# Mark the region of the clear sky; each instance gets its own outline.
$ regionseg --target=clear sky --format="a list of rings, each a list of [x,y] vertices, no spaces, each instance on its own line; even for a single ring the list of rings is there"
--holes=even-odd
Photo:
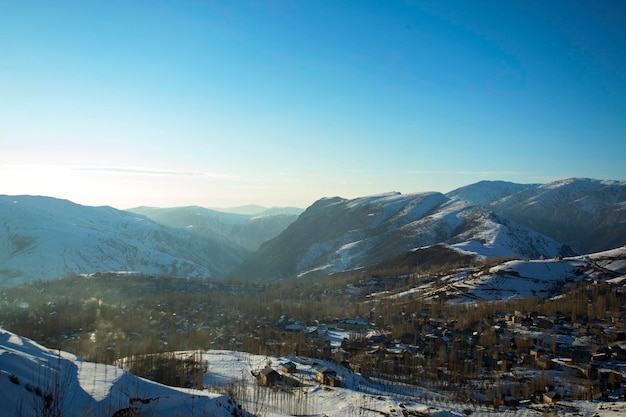
[[[580,1],[467,1],[319,0],[297,1],[156,1],[58,1],[0,0],[0,194],[34,194],[65,198],[81,204],[128,208],[140,205],[225,207],[253,203],[268,206],[307,206],[323,196],[355,197],[386,192],[446,191],[484,179],[532,183],[575,177],[626,180],[626,1]]]

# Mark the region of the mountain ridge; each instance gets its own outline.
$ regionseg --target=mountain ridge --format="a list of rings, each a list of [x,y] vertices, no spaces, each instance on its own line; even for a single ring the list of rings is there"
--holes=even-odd
[[[301,277],[332,273],[371,265],[416,248],[441,243],[456,245],[469,250],[469,242],[474,242],[471,249],[482,247],[483,256],[509,256],[516,255],[528,257],[550,256],[569,254],[569,250],[554,240],[483,208],[450,198],[437,192],[411,194],[389,193],[349,200],[340,198],[322,199],[313,204],[293,223],[278,236],[262,245],[260,249],[245,260],[232,274],[244,277],[262,279],[273,279],[297,276]]]
[[[40,196],[0,196],[0,286],[14,285],[37,279],[53,279],[72,273],[88,274],[111,271],[132,271],[149,274],[168,274],[180,277],[236,277],[252,279],[273,279],[314,276],[339,272],[383,262],[411,250],[439,243],[480,257],[517,256],[523,258],[551,257],[595,252],[621,246],[626,242],[626,181],[571,178],[544,184],[519,184],[502,181],[483,181],[465,186],[445,194],[434,192],[404,194],[393,192],[355,198],[323,197],[299,214],[277,214],[272,208],[262,214],[225,213],[197,206],[177,207],[168,209],[141,207],[126,212],[107,206],[83,206],[66,200]]]
[[[585,178],[569,178],[545,184],[530,184],[510,188],[510,192],[502,192],[499,198],[485,199],[483,190],[487,182],[471,184],[448,193],[449,197],[480,205],[499,213],[525,226],[539,231],[571,247],[577,252],[586,253],[604,250],[622,245],[626,239],[626,181],[600,180]]]

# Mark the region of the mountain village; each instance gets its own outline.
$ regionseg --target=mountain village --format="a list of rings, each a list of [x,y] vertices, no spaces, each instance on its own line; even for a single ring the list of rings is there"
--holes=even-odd
[[[624,237],[623,205],[626,186],[623,182],[574,179],[541,186],[479,183],[448,193],[388,194],[352,199],[322,199],[300,214],[260,221],[255,216],[225,215],[196,208],[118,212],[110,208],[88,208],[53,199],[20,196],[0,198],[0,212],[5,218],[0,244],[6,259],[0,296],[0,385],[7,394],[0,397],[0,405],[18,410],[17,415],[83,415],[90,410],[103,417],[168,415],[272,416],[371,416],[426,417],[516,415],[613,416],[625,412],[626,378],[626,247],[613,244]],[[68,402],[54,413],[54,398],[66,398],[58,389],[63,367],[68,391],[81,398],[81,409],[72,411]],[[575,247],[600,248],[577,254]],[[244,240],[254,230],[254,242]],[[162,406],[171,399],[169,412]]]

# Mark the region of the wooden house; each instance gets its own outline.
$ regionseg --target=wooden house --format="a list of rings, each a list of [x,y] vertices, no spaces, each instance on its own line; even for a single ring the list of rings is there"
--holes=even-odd
[[[558,400],[558,394],[554,391],[548,391],[550,392],[543,393],[543,402],[546,403],[552,403]]]
[[[621,387],[622,379],[622,375],[620,371],[616,370],[612,370],[600,370],[599,375],[601,384],[605,390],[609,390],[613,391]]]
[[[320,383],[324,384],[331,385],[331,380],[337,378],[337,372],[328,367],[324,365],[319,365],[315,370],[315,380]],[[332,385],[335,386],[337,385]]]
[[[281,375],[277,371],[270,367],[266,367],[261,371],[257,375],[257,381],[259,385],[269,387],[277,384],[277,382],[281,379]]]
[[[335,375],[330,375],[325,378],[325,384],[330,386],[333,387],[341,387],[342,385],[341,380]]]
[[[294,373],[297,371],[297,367],[295,363],[291,361],[288,362],[282,365],[281,370],[286,373]]]
[[[300,382],[298,379],[288,375],[282,375],[282,383],[284,387],[298,387],[300,386]]]

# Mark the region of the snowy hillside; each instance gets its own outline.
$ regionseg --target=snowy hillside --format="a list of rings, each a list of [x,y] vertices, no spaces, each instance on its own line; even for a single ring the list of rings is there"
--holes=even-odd
[[[452,199],[464,201],[487,208],[572,247],[580,253],[587,253],[609,249],[626,243],[626,181],[599,180],[583,178],[572,178],[541,185],[535,184],[526,185],[494,181],[485,181],[463,187],[446,194]]]
[[[91,273],[109,271],[134,271],[152,274],[166,274],[184,277],[227,276],[268,279],[322,275],[377,264],[417,248],[438,244],[446,244],[481,257],[510,256],[529,258],[564,256],[601,251],[626,244],[626,182],[574,178],[542,185],[524,185],[498,181],[468,185],[445,195],[437,192],[411,194],[389,193],[347,200],[339,197],[320,199],[298,216],[288,209],[286,214],[275,208],[257,215],[225,213],[199,207],[185,207],[166,209],[141,207],[131,212],[105,207],[87,207],[52,198],[24,196],[0,196],[0,288],[38,279],[52,279],[71,273]]]
[[[453,199],[466,201],[474,205],[481,206],[486,206],[502,200],[514,194],[522,194],[526,193],[534,195],[540,184],[520,184],[502,181],[480,181],[480,182],[461,187],[448,193],[447,196]]]
[[[531,296],[547,297],[558,296],[562,291],[562,287],[569,283],[585,280],[604,279],[626,283],[626,246],[588,255],[553,259],[519,260],[511,260],[482,271],[464,271],[435,280],[395,295],[397,297],[416,297],[429,298],[442,296],[463,302],[473,302],[477,300],[498,300]]]
[[[580,401],[563,401],[555,406],[535,404],[527,407],[494,410],[493,406],[473,404],[455,399],[454,392],[439,392],[423,387],[409,385],[382,379],[367,379],[336,363],[294,356],[280,357],[259,356],[241,352],[211,350],[202,353],[202,362],[207,364],[203,382],[206,390],[192,390],[172,388],[138,378],[118,367],[85,362],[68,353],[52,351],[0,328],[0,414],[24,417],[47,415],[109,417],[133,407],[137,416],[171,417],[178,416],[210,416],[221,417],[253,415],[257,416],[278,417],[298,415],[348,417],[412,416],[461,417],[470,414],[478,417],[493,416],[495,412],[510,416],[539,417],[543,415],[617,417],[626,411],[624,404]],[[265,369],[274,371],[281,379],[277,389],[259,386],[255,376]],[[318,369],[326,369],[336,374],[337,386],[322,385],[316,379]],[[285,372],[282,367],[289,363],[296,367],[290,372]],[[213,392],[228,392],[236,401]],[[180,357],[188,356],[191,352],[179,352]]]
[[[444,204],[435,211],[405,227],[418,235],[426,235],[434,230],[439,232],[439,236],[433,236],[434,240],[450,244],[457,248],[472,252],[484,257],[507,256],[521,256],[535,258],[542,256],[553,256],[567,251],[560,243],[543,235],[487,210],[461,202],[453,200]]]
[[[120,410],[134,408],[142,416],[209,415],[219,417],[246,415],[233,401],[224,396],[203,391],[176,389],[139,378],[115,366],[86,362],[69,353],[50,350],[29,340],[0,328],[0,415],[25,417],[38,416],[80,416],[109,417]]]
[[[325,274],[357,268],[380,262],[410,250],[439,243],[455,244],[464,249],[485,256],[511,256],[516,255],[526,257],[553,256],[564,253],[565,249],[558,242],[495,214],[486,209],[474,206],[462,201],[452,200],[440,193],[426,193],[403,195],[399,193],[390,193],[348,200],[337,198],[320,200],[310,207],[279,236],[263,245],[258,252],[249,257],[234,273],[244,276],[271,278]]]
[[[158,225],[145,217],[107,207],[88,207],[61,200],[45,197],[21,196],[0,196],[0,286],[8,286],[39,279],[52,279],[64,276],[69,273],[91,273],[109,271],[134,271],[152,274],[170,274],[183,277],[219,276],[225,274],[242,260],[243,254],[241,249],[230,247],[220,242],[195,235],[184,230],[178,230]]]

